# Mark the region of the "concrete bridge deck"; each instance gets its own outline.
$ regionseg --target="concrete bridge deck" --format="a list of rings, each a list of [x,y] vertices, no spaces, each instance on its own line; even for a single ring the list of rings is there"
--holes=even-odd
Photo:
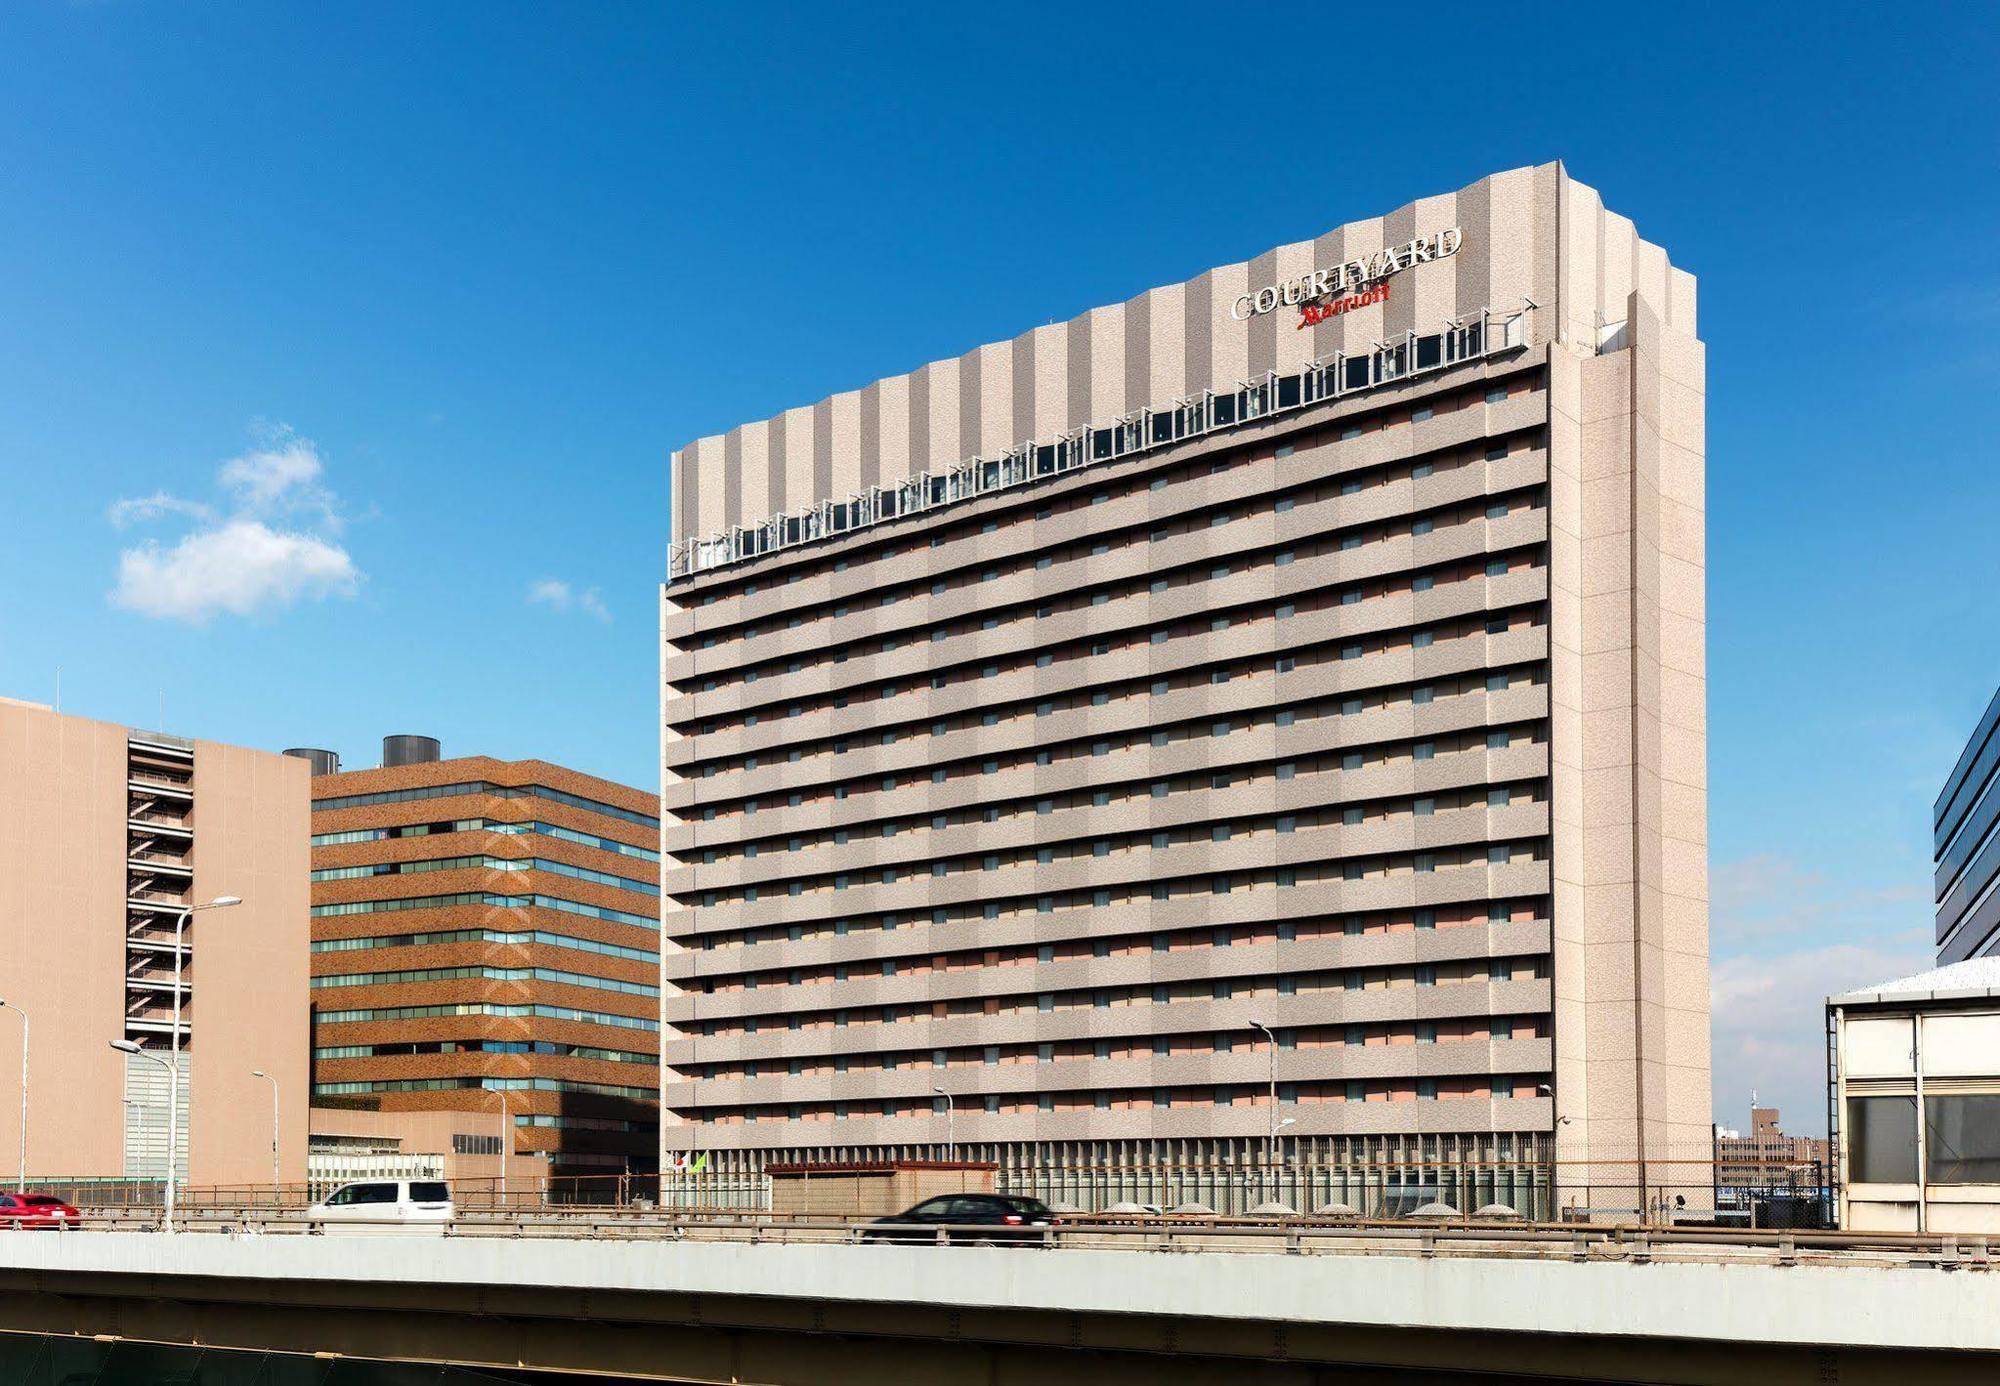
[[[1581,1242],[1559,1233],[1452,1238],[1356,1233],[1324,1242],[1274,1233],[1224,1238],[1233,1250],[1159,1250],[1159,1242],[1114,1229],[1049,1248],[890,1246],[789,1237],[513,1235],[500,1223],[439,1236],[299,1236],[267,1231],[0,1233],[0,1328],[375,1359],[548,1369],[696,1382],[1084,1382],[1124,1376],[1155,1381],[1345,1381],[1410,1377],[1726,1383],[1965,1381],[2000,1376],[2000,1277],[1985,1269],[1984,1246],[1931,1259],[1772,1245],[1643,1240]]]

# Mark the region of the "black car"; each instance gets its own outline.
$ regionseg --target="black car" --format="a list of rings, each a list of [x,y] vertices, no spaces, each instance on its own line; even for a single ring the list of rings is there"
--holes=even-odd
[[[871,1222],[863,1234],[863,1240],[922,1244],[939,1242],[939,1228],[945,1228],[944,1239],[956,1244],[985,1245],[1041,1241],[1044,1230],[1055,1224],[1055,1216],[1046,1204],[1034,1198],[989,1194],[960,1194],[935,1197],[924,1201],[905,1212]]]

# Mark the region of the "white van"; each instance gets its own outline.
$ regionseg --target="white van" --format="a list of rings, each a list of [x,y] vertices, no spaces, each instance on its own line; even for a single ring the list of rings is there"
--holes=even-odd
[[[401,1231],[442,1233],[456,1215],[446,1182],[435,1180],[385,1180],[352,1181],[337,1188],[330,1196],[308,1208],[306,1218],[320,1231],[383,1232]]]

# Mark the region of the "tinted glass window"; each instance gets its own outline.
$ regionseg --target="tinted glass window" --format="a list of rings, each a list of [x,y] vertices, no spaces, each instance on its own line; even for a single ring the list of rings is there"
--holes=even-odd
[[[1917,1178],[1916,1141],[1916,1100],[1913,1095],[1853,1098],[1848,1099],[1848,1139],[1849,1181],[1853,1183],[1915,1183]]]
[[[14,1195],[0,1195],[0,1207],[13,1207],[18,1206]]]
[[[951,1200],[944,1198],[934,1198],[920,1203],[910,1210],[909,1216],[938,1216],[945,1212]]]
[[[409,1186],[409,1196],[412,1201],[424,1203],[449,1201],[450,1196],[447,1185],[439,1180],[438,1181],[414,1182]]]
[[[343,1187],[337,1191],[326,1200],[328,1206],[346,1206],[355,1202],[356,1189],[352,1187]]]
[[[39,1196],[28,1196],[22,1201],[28,1206],[61,1206],[63,1201],[53,1196],[41,1195]]]
[[[1941,1184],[2000,1183],[2000,1095],[1982,1094],[1925,1098],[1926,1180]]]
[[[373,1183],[353,1186],[351,1201],[356,1204],[376,1204],[393,1203],[397,1201],[397,1185],[390,1183]]]
[[[1050,1211],[1047,1205],[1036,1199],[1023,1197],[1011,1197],[998,1200],[1009,1210],[1023,1216],[1040,1217],[1048,1216]]]

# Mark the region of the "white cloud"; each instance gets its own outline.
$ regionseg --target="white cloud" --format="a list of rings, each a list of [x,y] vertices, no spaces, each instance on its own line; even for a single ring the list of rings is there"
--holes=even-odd
[[[217,471],[218,484],[235,495],[240,512],[269,516],[302,512],[315,513],[328,528],[338,530],[341,521],[333,495],[319,483],[324,468],[315,445],[281,424],[264,430],[266,445],[223,462]]]
[[[1711,963],[1711,1002],[1715,1109],[1725,1125],[1747,1126],[1747,1107],[1752,1090],[1763,1104],[1781,1106],[1787,1130],[1810,1135],[1824,1126],[1826,1062],[1823,1008],[1827,997],[1920,970],[1932,962],[1928,952],[1917,946],[1835,943],[1770,956],[1724,958]]]
[[[1825,1079],[1824,1004],[1826,997],[1922,969],[1931,959],[1927,893],[1922,883],[1891,887],[1839,885],[1785,857],[1763,854],[1714,866],[1711,876],[1711,1028],[1715,1110],[1725,1125],[1744,1127],[1751,1091],[1764,1103],[1782,1108],[1786,1129],[1808,1135],[1824,1125]]]
[[[167,515],[181,514],[200,519],[208,518],[212,513],[210,506],[178,498],[160,490],[149,497],[120,498],[108,508],[107,517],[114,527],[122,529],[134,524],[146,523]]]
[[[545,577],[530,584],[527,595],[527,602],[546,606],[558,612],[579,611],[607,624],[613,619],[601,596],[600,589],[595,587],[576,589],[569,582]]]
[[[111,597],[114,604],[148,616],[202,622],[221,611],[242,616],[303,598],[353,594],[361,577],[347,551],[310,535],[275,531],[260,520],[237,518],[218,527],[191,532],[170,549],[151,543],[121,553],[118,584]]]
[[[152,540],[120,553],[117,585],[109,597],[114,605],[154,618],[203,622],[219,613],[247,615],[300,600],[353,595],[363,576],[346,549],[328,537],[342,526],[336,496],[322,484],[323,463],[314,444],[282,424],[263,430],[262,446],[221,463],[216,480],[231,502],[225,515],[212,505],[157,492],[151,496],[119,499],[107,511],[111,523],[119,528],[172,515],[186,516],[195,524],[170,546]]]

